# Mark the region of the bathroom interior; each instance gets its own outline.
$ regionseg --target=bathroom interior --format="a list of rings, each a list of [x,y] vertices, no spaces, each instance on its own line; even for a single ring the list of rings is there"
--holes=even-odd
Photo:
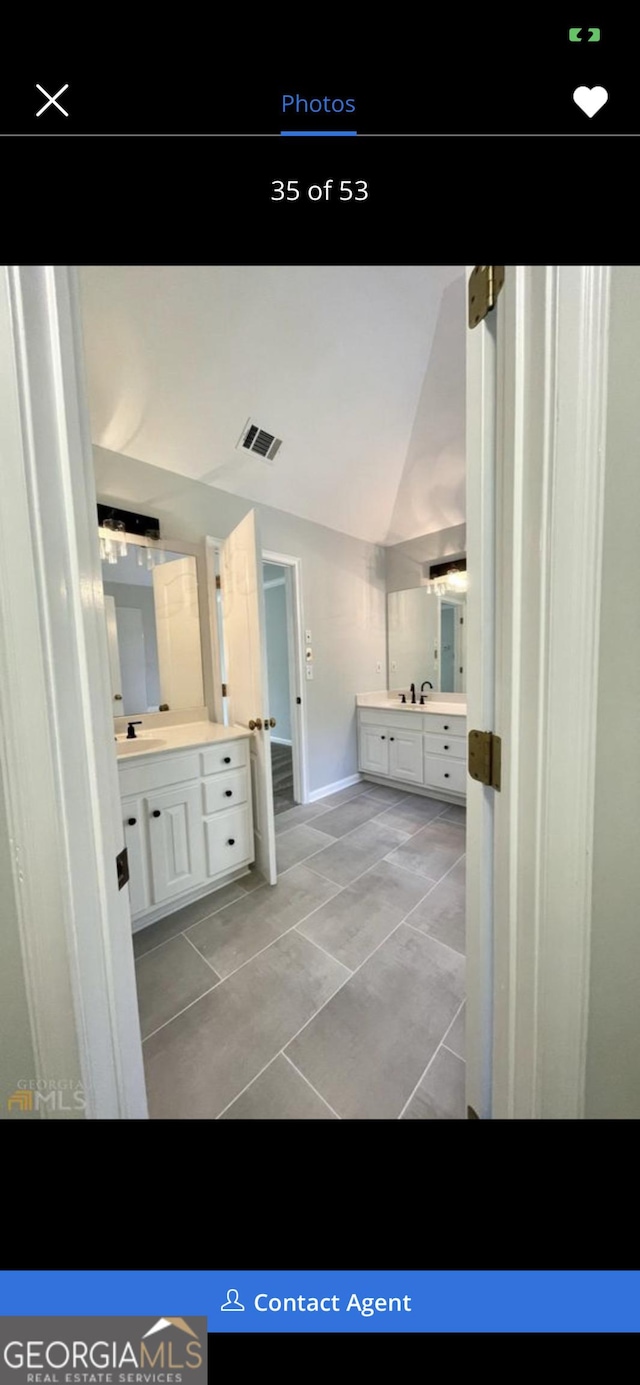
[[[465,277],[464,266],[85,266],[80,271],[84,342],[98,510],[114,753],[117,763],[149,1117],[153,1119],[461,1119],[465,1117],[465,832],[466,754]]]

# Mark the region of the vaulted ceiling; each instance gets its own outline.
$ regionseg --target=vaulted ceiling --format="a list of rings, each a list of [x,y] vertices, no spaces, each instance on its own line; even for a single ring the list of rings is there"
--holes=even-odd
[[[464,521],[464,279],[462,266],[100,266],[81,269],[84,330],[93,441],[103,447],[377,543],[393,543]],[[236,447],[248,417],[284,441],[272,464]]]

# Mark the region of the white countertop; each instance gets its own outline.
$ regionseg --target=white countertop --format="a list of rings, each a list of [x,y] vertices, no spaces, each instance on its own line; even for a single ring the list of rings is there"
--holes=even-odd
[[[144,755],[161,754],[171,750],[186,748],[251,736],[251,732],[247,729],[239,726],[225,726],[221,724],[203,721],[177,725],[167,725],[144,729],[138,732],[135,741],[127,738],[126,733],[120,733],[116,738],[116,755],[118,760],[127,763]]]
[[[365,694],[357,695],[356,700],[357,707],[370,709],[391,710],[405,712],[411,715],[418,714],[435,714],[451,716],[467,716],[466,699],[448,701],[444,695],[440,701],[437,697],[429,696],[424,705],[420,705],[419,698],[415,705],[409,701],[403,704],[398,695],[391,697],[383,692],[379,695],[373,694]]]

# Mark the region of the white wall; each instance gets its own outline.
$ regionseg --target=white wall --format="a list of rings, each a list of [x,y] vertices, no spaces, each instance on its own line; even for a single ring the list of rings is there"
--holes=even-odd
[[[265,577],[269,571],[269,581],[273,580],[270,573],[275,572],[280,574],[278,585],[265,585],[264,596],[268,671],[269,713],[277,722],[272,736],[277,740],[291,741],[290,692],[287,611],[287,598],[285,582],[285,570],[271,565],[265,565]]]
[[[613,266],[608,401],[598,707],[592,921],[586,1087],[586,1116],[594,1118],[640,1118],[640,861],[639,838],[640,804],[640,584],[638,576],[638,537],[640,533],[640,393],[637,386],[640,361],[640,266]]]
[[[1,917],[0,940],[0,1118],[23,1119],[38,1118],[37,1113],[8,1113],[6,1100],[16,1088],[18,1081],[32,1081],[36,1075],[21,951],[14,882],[11,866],[10,845],[2,781],[0,777],[0,907]]]
[[[443,293],[409,443],[386,540],[389,544],[463,523],[466,517],[465,374],[467,320],[465,275],[461,274]]]
[[[315,679],[304,684],[309,770],[309,788],[311,792],[357,772],[355,693],[386,687],[385,561],[383,548],[266,506],[256,505],[265,550],[302,558],[303,627],[311,629]],[[159,517],[163,538],[199,542],[206,533],[222,540],[252,507],[250,501],[98,446],[94,450],[97,498]]]

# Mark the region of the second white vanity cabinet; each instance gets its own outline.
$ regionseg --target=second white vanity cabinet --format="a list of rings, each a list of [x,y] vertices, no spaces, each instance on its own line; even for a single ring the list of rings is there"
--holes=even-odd
[[[459,714],[448,714],[433,710],[427,712],[370,706],[357,708],[358,725],[359,769],[363,774],[392,781],[399,785],[413,785],[425,793],[431,793],[458,802],[466,797],[466,716]]]
[[[134,928],[150,923],[171,910],[166,906],[180,907],[226,881],[227,876],[238,873],[254,860],[253,825],[247,738],[239,736],[185,751],[143,752],[138,758],[118,760],[125,839],[128,853],[130,903]]]

